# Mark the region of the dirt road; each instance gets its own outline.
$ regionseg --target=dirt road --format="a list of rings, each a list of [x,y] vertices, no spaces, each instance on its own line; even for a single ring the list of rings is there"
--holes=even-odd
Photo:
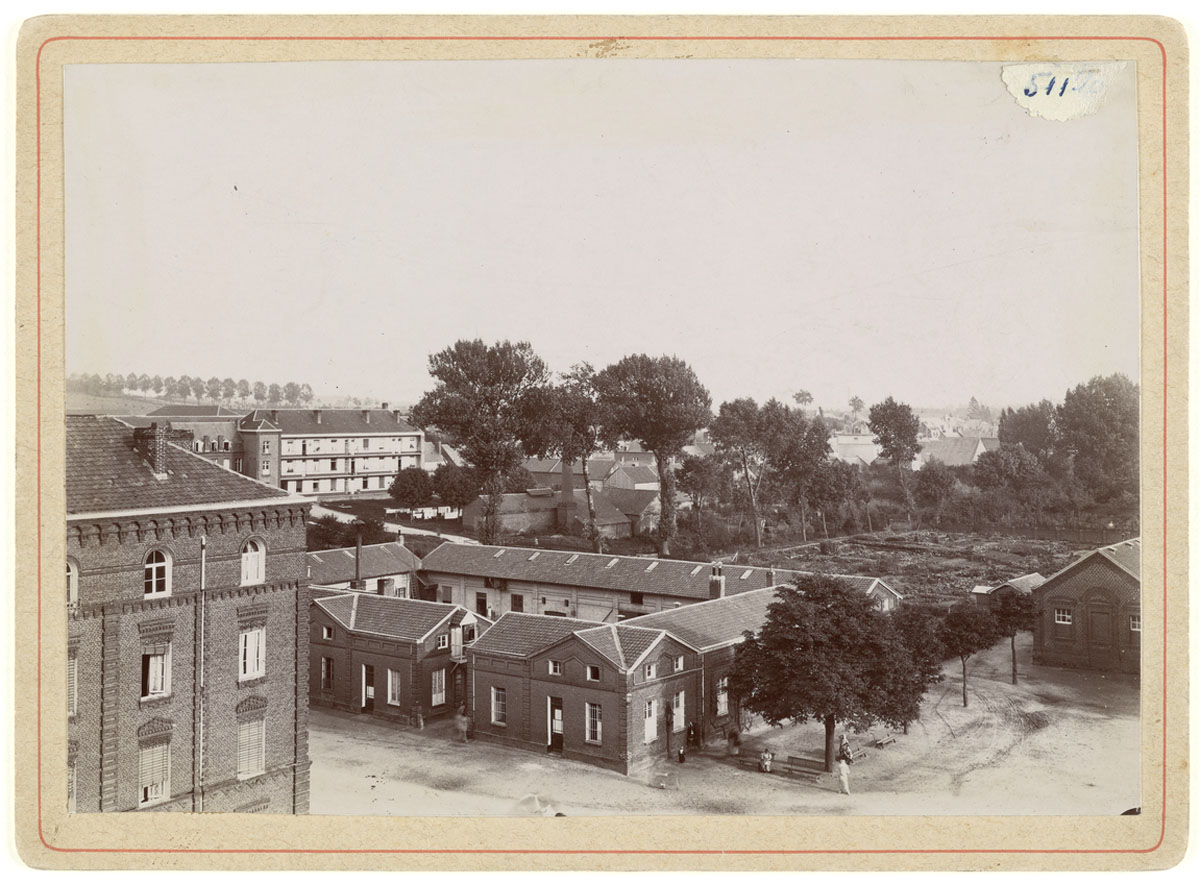
[[[839,794],[836,778],[824,775],[813,784],[744,770],[727,760],[720,745],[690,756],[683,765],[665,760],[655,769],[633,778],[568,760],[476,742],[456,743],[448,722],[417,732],[359,716],[313,709],[310,726],[310,752],[313,759],[311,810],[314,814],[448,815],[524,815],[530,811],[518,801],[533,793],[568,815],[725,813],[769,815],[815,814],[990,815],[1117,814],[1139,804],[1138,686],[1134,677],[1031,667],[1029,635],[1019,642],[1020,684],[1009,685],[1009,650],[1004,644],[971,661],[968,678],[970,705],[963,709],[958,662],[946,666],[947,679],[929,693],[920,720],[885,749],[866,747],[866,757],[851,767],[851,796]],[[779,755],[819,752],[824,740],[821,726],[811,723],[780,728],[757,727],[749,735],[742,750],[756,755],[767,744]],[[669,775],[666,789],[652,787],[658,771]]]

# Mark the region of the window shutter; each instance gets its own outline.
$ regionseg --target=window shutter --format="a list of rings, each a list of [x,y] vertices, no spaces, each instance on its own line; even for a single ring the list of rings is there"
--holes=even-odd
[[[241,721],[238,725],[238,774],[242,776],[254,775],[263,771],[264,767],[264,747],[265,721],[262,717],[254,720]]]
[[[144,746],[139,750],[139,779],[141,790],[141,802],[147,802],[167,797],[169,770],[169,742],[161,742],[157,744]]]
[[[68,677],[67,682],[68,704],[68,711],[69,715],[74,715],[76,711],[77,683],[77,657],[73,655],[68,658]]]

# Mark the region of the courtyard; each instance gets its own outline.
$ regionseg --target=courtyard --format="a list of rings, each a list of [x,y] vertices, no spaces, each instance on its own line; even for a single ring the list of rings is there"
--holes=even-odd
[[[1031,637],[1027,634],[1018,637],[1019,685],[1012,685],[1007,641],[969,661],[969,707],[962,707],[960,666],[956,660],[946,666],[946,679],[928,692],[920,720],[885,749],[872,748],[866,735],[850,737],[866,748],[866,756],[851,767],[851,796],[840,794],[836,776],[822,775],[813,782],[742,769],[718,743],[688,755],[684,765],[667,758],[644,774],[628,777],[570,760],[478,742],[458,743],[448,720],[418,731],[355,715],[313,707],[310,718],[311,814],[435,816],[505,816],[560,812],[567,815],[690,814],[794,815],[799,814],[898,815],[1115,815],[1140,805],[1138,679],[1125,675],[1031,666]],[[780,757],[821,751],[823,728],[811,723],[774,728],[758,724],[745,735],[741,753],[756,756],[766,745]]]

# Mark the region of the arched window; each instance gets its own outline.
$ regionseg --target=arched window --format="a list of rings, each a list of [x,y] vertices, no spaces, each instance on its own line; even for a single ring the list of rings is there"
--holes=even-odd
[[[148,595],[163,594],[169,593],[171,581],[171,558],[167,552],[157,549],[150,552],[145,559],[144,570],[144,594]]]
[[[68,560],[66,564],[67,595],[68,607],[76,607],[78,603],[78,571],[74,563]]]
[[[265,576],[265,546],[259,539],[249,539],[242,548],[241,560],[242,564],[241,577],[241,585],[251,585],[264,582]]]

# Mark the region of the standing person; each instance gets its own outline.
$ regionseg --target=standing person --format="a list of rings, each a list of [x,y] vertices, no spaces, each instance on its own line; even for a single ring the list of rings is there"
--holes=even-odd
[[[844,732],[841,737],[838,756],[840,760],[850,763],[853,763],[853,754],[847,737]]]
[[[847,795],[850,795],[849,774],[849,767],[846,759],[840,759],[838,763],[838,770],[840,785],[840,792]]]
[[[454,722],[455,729],[460,741],[464,743],[468,742],[468,718],[465,712],[465,707],[460,705],[457,710],[455,715]]]

